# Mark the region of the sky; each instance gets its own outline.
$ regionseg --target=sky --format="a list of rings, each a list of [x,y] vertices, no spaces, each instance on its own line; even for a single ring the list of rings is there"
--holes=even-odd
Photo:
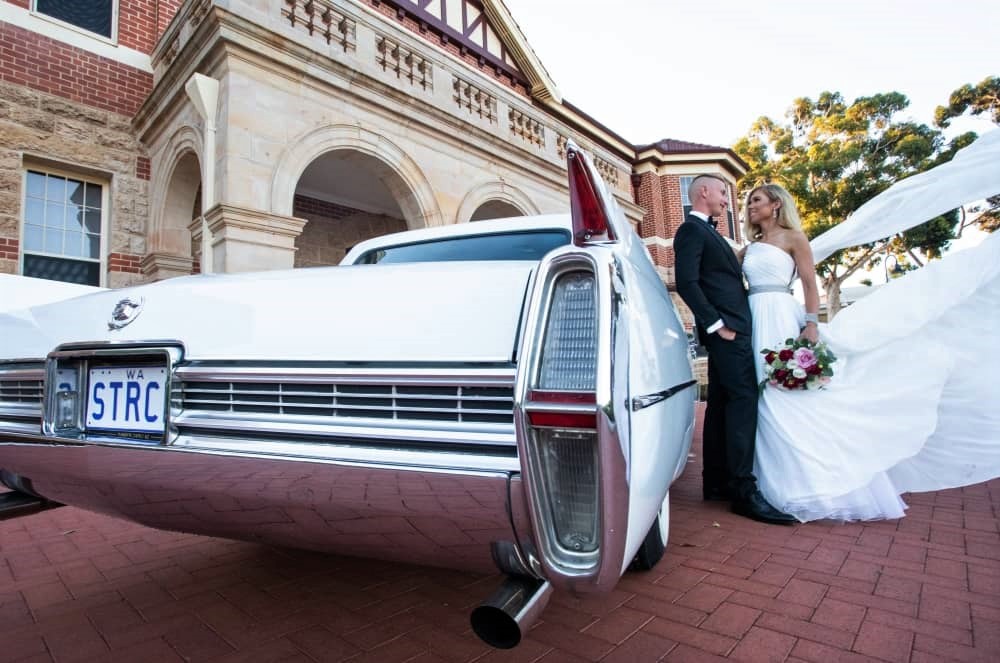
[[[665,137],[730,147],[763,114],[780,121],[795,97],[816,98],[823,90],[840,91],[848,102],[860,97],[895,90],[908,96],[912,104],[903,117],[931,124],[936,105],[945,105],[953,89],[1000,73],[1000,45],[995,31],[1000,23],[1000,0],[757,0],[618,0],[503,0],[565,100],[572,103],[633,144],[648,144]],[[981,133],[995,127],[986,119],[961,119],[948,134],[968,130]]]

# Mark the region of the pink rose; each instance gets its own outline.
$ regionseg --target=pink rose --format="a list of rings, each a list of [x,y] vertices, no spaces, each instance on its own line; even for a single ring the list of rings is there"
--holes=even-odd
[[[817,364],[817,359],[814,353],[811,349],[803,347],[794,351],[794,357],[799,367],[806,370]]]

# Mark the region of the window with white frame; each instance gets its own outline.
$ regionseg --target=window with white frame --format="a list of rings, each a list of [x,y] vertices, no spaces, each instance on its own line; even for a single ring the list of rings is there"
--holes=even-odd
[[[696,176],[680,176],[680,190],[683,216],[686,218],[692,207],[689,197],[689,188]],[[729,237],[735,240],[736,236],[735,218],[733,212],[731,203],[727,210],[727,222],[729,233]],[[727,183],[727,197],[732,201],[732,191]]]
[[[99,35],[109,40],[115,40],[117,6],[118,0],[33,0],[32,8],[35,13],[49,17],[84,31]]]
[[[107,202],[107,183],[67,174],[32,168],[26,171],[25,178],[22,232],[22,275],[81,284],[100,285],[102,270],[102,238]]]

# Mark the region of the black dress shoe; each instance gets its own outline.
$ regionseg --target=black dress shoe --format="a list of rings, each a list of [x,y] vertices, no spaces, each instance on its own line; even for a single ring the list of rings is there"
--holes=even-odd
[[[728,487],[707,486],[703,486],[703,499],[706,501],[730,501],[732,498],[732,493]]]
[[[734,501],[732,505],[732,512],[761,522],[785,525],[792,525],[798,522],[794,516],[781,512],[771,505],[757,489],[745,499]]]

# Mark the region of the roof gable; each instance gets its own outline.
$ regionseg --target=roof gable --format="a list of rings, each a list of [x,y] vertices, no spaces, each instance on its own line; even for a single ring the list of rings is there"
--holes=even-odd
[[[558,91],[501,0],[393,0],[382,4],[394,6],[400,14],[411,16],[420,25],[421,31],[430,30],[438,34],[444,43],[455,42],[464,52],[469,52],[515,79],[525,82],[533,95],[539,98],[560,100]]]

